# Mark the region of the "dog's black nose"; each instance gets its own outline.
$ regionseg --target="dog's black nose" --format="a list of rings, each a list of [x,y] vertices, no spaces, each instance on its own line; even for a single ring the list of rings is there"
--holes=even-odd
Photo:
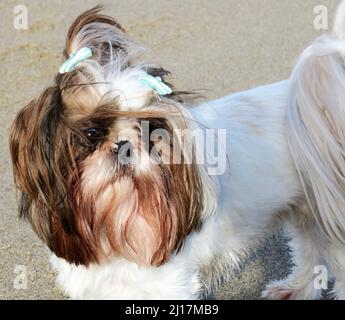
[[[132,146],[130,142],[126,140],[123,140],[118,142],[117,141],[115,151],[118,155],[118,160],[119,158],[120,162],[124,164],[128,164],[129,163],[132,156]]]
[[[126,140],[123,140],[118,142],[117,141],[116,146],[117,150],[119,150],[123,147],[127,145],[127,144],[130,145],[130,142]]]

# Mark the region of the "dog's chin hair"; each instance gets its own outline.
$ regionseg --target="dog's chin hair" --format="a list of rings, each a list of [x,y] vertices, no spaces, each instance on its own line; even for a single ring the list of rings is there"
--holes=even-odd
[[[156,163],[150,163],[146,170],[142,170],[138,173],[131,172],[125,173],[113,171],[112,167],[107,168],[102,161],[102,156],[108,156],[103,154],[95,156],[93,155],[83,163],[84,167],[81,183],[81,211],[83,206],[92,207],[95,214],[94,220],[95,228],[95,239],[102,239],[105,233],[105,242],[99,244],[106,248],[105,252],[113,252],[118,255],[141,264],[149,265],[151,264],[158,265],[165,261],[170,252],[175,249],[178,233],[183,231],[179,225],[176,208],[180,203],[174,203],[173,198],[167,196],[169,186],[172,182],[170,173],[168,168],[162,170]],[[96,181],[93,177],[96,171],[100,172]],[[98,171],[97,162],[101,163],[100,171]]]
[[[79,64],[74,71],[56,77],[56,84],[26,106],[18,115],[11,129],[10,146],[16,184],[21,196],[20,215],[28,219],[38,235],[56,255],[71,263],[87,265],[104,261],[113,256],[123,257],[139,264],[158,266],[169,260],[172,254],[179,251],[188,235],[200,228],[203,220],[215,210],[215,193],[214,184],[203,166],[196,164],[194,142],[189,142],[186,146],[192,153],[182,154],[181,164],[156,164],[134,141],[140,136],[139,120],[144,119],[166,130],[172,138],[175,129],[184,130],[193,127],[188,111],[181,102],[183,98],[175,93],[159,99],[151,88],[138,80],[144,74],[161,77],[166,83],[167,71],[158,66],[134,63],[138,53],[143,51],[127,35],[118,23],[100,13],[101,8],[97,7],[82,14],[70,28],[67,39],[66,56],[84,47],[92,49],[93,57]],[[120,131],[125,132],[124,138],[132,142],[135,151],[146,159],[145,163],[132,167],[118,166],[112,155],[111,146],[120,136]],[[98,143],[93,143],[85,134],[85,128],[96,127],[108,132]],[[177,146],[171,144],[166,147],[170,151]],[[178,139],[180,145],[184,142]]]

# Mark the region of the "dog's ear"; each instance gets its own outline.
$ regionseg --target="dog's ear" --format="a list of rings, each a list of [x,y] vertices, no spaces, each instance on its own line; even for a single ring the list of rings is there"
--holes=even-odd
[[[73,133],[64,122],[60,93],[57,87],[52,87],[45,90],[43,94],[31,102],[19,112],[10,130],[9,146],[13,165],[13,170],[16,187],[20,193],[20,216],[29,220],[37,234],[57,256],[62,257],[71,262],[85,264],[96,259],[93,244],[92,234],[90,230],[92,222],[87,220],[86,215],[78,216],[73,194],[77,177],[76,167],[73,158],[77,144]]]
[[[80,49],[84,47],[90,48],[93,53],[92,59],[98,62],[101,66],[108,63],[116,56],[129,59],[138,52],[139,46],[132,41],[127,35],[121,25],[112,18],[101,13],[102,8],[101,6],[97,6],[85,12],[78,17],[76,19],[69,29],[67,37],[65,54],[66,58],[72,53],[76,52]]]
[[[50,187],[52,186],[50,174],[54,167],[53,161],[54,145],[55,136],[60,125],[60,112],[58,109],[60,106],[59,93],[56,88],[51,87],[45,90],[43,94],[31,102],[19,112],[10,130],[10,149],[12,160],[16,185],[19,189],[23,191],[34,200],[40,199],[47,207],[51,204],[49,195],[53,193]]]

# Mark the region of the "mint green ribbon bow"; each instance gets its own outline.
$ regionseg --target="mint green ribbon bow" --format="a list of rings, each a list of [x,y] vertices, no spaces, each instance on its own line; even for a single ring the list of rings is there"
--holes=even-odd
[[[68,59],[60,66],[59,71],[60,74],[64,74],[73,71],[77,66],[77,65],[85,60],[90,58],[93,54],[90,48],[84,47],[74,53],[71,53]]]
[[[147,74],[144,76],[140,77],[140,81],[144,84],[152,88],[157,94],[162,95],[168,95],[172,93],[173,91],[170,87],[165,84],[160,77],[154,77],[148,74]]]

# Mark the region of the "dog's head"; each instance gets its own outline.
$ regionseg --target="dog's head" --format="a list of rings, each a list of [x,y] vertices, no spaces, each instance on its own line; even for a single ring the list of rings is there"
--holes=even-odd
[[[96,7],[78,17],[68,32],[65,54],[66,59],[83,48],[91,49],[92,55],[67,72],[57,75],[54,86],[48,88],[19,112],[12,126],[10,134],[10,147],[16,185],[20,193],[20,215],[30,221],[35,231],[56,255],[72,263],[87,265],[94,262],[100,262],[111,256],[120,256],[140,264],[159,266],[167,261],[172,253],[180,249],[187,236],[201,225],[202,215],[213,205],[205,199],[210,190],[204,186],[206,177],[195,162],[195,155],[193,141],[182,147],[182,140],[173,133],[175,129],[184,130],[189,128],[188,114],[181,102],[181,95],[173,92],[160,97],[154,88],[142,80],[160,77],[164,85],[168,72],[161,67],[135,63],[139,49],[116,21],[100,13],[100,8]],[[175,163],[171,158],[176,148],[180,151],[179,162]],[[154,134],[158,130],[165,134]],[[149,139],[142,139],[147,134]]]

